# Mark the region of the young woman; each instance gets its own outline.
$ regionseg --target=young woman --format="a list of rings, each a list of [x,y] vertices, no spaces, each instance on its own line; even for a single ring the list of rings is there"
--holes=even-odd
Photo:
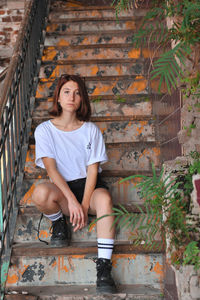
[[[95,214],[98,218],[103,215],[112,213],[112,204],[111,197],[106,186],[102,181],[100,177],[101,169],[99,165],[107,161],[105,146],[101,132],[97,126],[90,122],[91,111],[89,99],[84,81],[78,75],[65,75],[60,76],[54,93],[53,106],[50,114],[53,118],[39,125],[35,130],[36,152],[36,165],[46,169],[51,182],[41,184],[36,187],[33,194],[33,201],[38,209],[48,218],[52,221],[52,229],[51,243],[57,245],[65,245],[69,243],[70,235],[69,227],[64,216],[69,215],[74,232],[81,229],[88,224],[88,213]],[[97,272],[97,292],[108,292],[112,293],[116,291],[115,284],[111,276],[111,258],[114,242],[114,231],[111,227],[114,220],[112,216],[108,216],[97,222],[97,237],[98,249]]]

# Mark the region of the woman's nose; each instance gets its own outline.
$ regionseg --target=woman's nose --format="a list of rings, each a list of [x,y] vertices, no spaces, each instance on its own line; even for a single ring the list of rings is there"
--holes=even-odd
[[[74,101],[75,99],[75,93],[71,93],[70,98],[71,101]]]

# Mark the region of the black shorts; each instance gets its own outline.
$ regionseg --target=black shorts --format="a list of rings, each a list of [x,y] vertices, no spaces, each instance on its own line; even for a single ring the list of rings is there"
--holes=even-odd
[[[67,182],[72,192],[73,192],[77,199],[79,203],[82,203],[82,201],[84,193],[85,186],[86,180],[86,178],[82,178],[77,180],[69,181]],[[97,178],[97,182],[95,188],[95,189],[99,188],[103,188],[108,189],[105,182],[101,179],[100,175],[99,174]]]

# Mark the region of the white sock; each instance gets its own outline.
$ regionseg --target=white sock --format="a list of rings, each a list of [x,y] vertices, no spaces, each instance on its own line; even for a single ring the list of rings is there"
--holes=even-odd
[[[61,209],[60,211],[54,214],[49,214],[51,215],[44,214],[45,217],[49,218],[52,222],[57,220],[61,218],[63,215]]]
[[[98,247],[98,258],[112,259],[111,258],[112,254],[114,245],[114,239],[107,239],[99,238],[97,239]]]

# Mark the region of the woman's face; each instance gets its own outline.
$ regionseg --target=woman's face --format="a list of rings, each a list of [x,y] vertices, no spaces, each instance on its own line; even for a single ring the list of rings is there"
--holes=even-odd
[[[59,96],[58,101],[61,106],[63,111],[71,112],[72,113],[76,112],[79,108],[81,103],[81,97],[79,91],[79,87],[77,83],[77,82],[72,81],[68,81],[61,88]]]

